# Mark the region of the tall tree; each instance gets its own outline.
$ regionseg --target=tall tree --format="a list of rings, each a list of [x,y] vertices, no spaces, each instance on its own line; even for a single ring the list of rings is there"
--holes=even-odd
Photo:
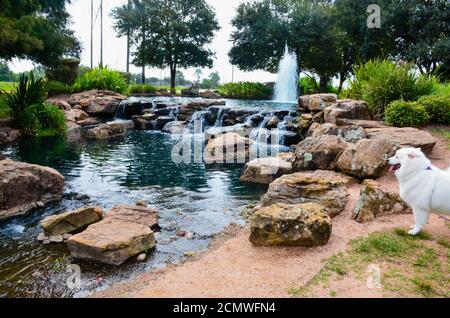
[[[213,8],[207,4],[205,0],[133,0],[129,11],[127,5],[113,9],[112,16],[116,19],[115,28],[120,35],[124,35],[129,32],[135,47],[134,59],[133,63],[143,64],[160,68],[169,67],[171,78],[171,92],[176,93],[176,73],[179,68],[200,67],[212,67],[214,53],[206,46],[212,42],[215,31],[220,30]]]
[[[32,0],[22,1],[0,0],[0,58],[8,60],[15,58],[29,59],[47,66],[58,64],[60,58],[64,56],[78,57],[81,50],[80,44],[74,35],[74,32],[68,28],[69,20],[69,15],[66,10],[66,4],[70,3],[70,0]]]

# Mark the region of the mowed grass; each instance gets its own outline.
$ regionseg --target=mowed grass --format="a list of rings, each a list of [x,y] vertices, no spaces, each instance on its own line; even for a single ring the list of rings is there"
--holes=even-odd
[[[11,82],[0,82],[0,91],[5,91],[9,92],[13,89],[16,84],[17,83]]]
[[[4,101],[5,100],[5,96],[1,94],[0,95],[0,119],[4,119],[9,117],[9,108]]]
[[[440,237],[434,238],[424,232],[416,237],[410,237],[404,229],[396,229],[391,231],[370,234],[367,238],[358,239],[351,242],[348,250],[335,255],[326,261],[319,273],[304,286],[290,289],[289,292],[292,297],[314,297],[313,290],[323,288],[333,297],[340,296],[333,290],[333,282],[337,282],[345,277],[351,277],[366,283],[368,276],[367,271],[370,265],[380,266],[381,272],[381,290],[386,297],[450,297],[450,245],[448,237]]]

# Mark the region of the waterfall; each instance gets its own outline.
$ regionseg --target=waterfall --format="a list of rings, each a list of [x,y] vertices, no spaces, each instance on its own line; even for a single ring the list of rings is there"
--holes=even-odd
[[[285,52],[279,66],[277,82],[275,88],[274,100],[282,102],[296,102],[298,95],[298,70],[297,55],[294,53],[289,51],[287,44],[286,45]]]

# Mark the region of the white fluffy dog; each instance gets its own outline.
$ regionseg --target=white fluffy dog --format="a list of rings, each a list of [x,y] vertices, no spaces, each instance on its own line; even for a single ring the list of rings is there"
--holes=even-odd
[[[420,149],[412,148],[405,148],[398,151],[393,157],[389,159],[390,171],[395,173],[400,185],[400,195],[405,202],[412,207],[414,215],[415,224],[408,233],[411,235],[417,235],[428,222],[431,213],[450,215],[450,172],[442,170],[433,166],[431,162]]]

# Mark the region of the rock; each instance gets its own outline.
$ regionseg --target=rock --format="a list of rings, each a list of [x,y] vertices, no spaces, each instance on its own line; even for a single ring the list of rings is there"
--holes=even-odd
[[[44,234],[46,233],[40,232],[37,238],[38,243],[39,242],[43,242],[50,239],[49,238],[49,237]]]
[[[232,108],[226,112],[223,117],[223,125],[224,127],[235,126],[235,125],[244,123],[249,116],[255,115],[259,113],[259,111],[255,109],[236,108]]]
[[[100,122],[99,120],[92,117],[89,117],[89,118],[82,120],[76,122],[77,124],[83,127],[90,126],[96,126],[100,124]]]
[[[184,96],[192,97],[199,96],[200,91],[198,86],[196,85],[192,85],[192,86],[186,89],[181,90],[181,95]]]
[[[130,119],[134,116],[136,116],[141,115],[144,109],[147,108],[152,108],[152,103],[145,100],[138,99],[134,98],[128,98],[128,99],[121,101],[119,107],[122,118],[126,119]]]
[[[211,99],[220,99],[221,97],[221,95],[215,92],[208,90],[207,91],[200,93],[200,95],[202,98]]]
[[[87,113],[80,109],[69,109],[71,110],[64,111],[66,119],[69,122],[76,122],[84,120],[89,118],[90,117]]]
[[[362,101],[354,100],[342,100],[324,110],[324,119],[325,123],[329,123],[338,124],[339,120],[344,119],[370,120],[371,116],[366,102]]]
[[[133,116],[132,119],[134,124],[134,128],[137,130],[153,130],[155,125],[155,121],[157,117],[157,115],[150,113],[145,113],[147,114],[137,116]]]
[[[340,126],[359,126],[363,128],[385,128],[389,127],[382,121],[368,120],[346,119],[342,119],[342,118],[337,120],[337,124]]]
[[[186,126],[185,122],[179,121],[174,121],[166,124],[162,130],[162,132],[166,133],[175,134],[181,134],[185,132]]]
[[[0,220],[26,214],[37,207],[36,202],[41,201],[45,204],[54,201],[61,200],[64,186],[64,178],[60,173],[53,169],[46,167],[8,160],[2,160],[0,163]]]
[[[250,155],[250,147],[254,142],[248,138],[243,137],[235,133],[226,133],[228,134],[221,135],[216,138],[209,140],[204,152],[204,158],[205,162],[209,164],[216,163],[242,163],[246,162]]]
[[[273,129],[277,128],[278,124],[280,123],[280,119],[276,116],[274,116],[270,118],[269,119],[265,127],[265,128],[269,129]]]
[[[307,136],[316,137],[324,135],[333,135],[338,136],[342,138],[347,142],[353,143],[358,141],[367,137],[365,132],[363,128],[359,126],[346,126],[338,127],[336,124],[326,123],[323,124],[313,123],[308,131]]]
[[[65,241],[66,241],[72,237],[74,235],[70,234],[63,234],[63,236],[62,236],[64,240]]]
[[[46,235],[51,236],[57,235],[70,234],[82,231],[90,225],[94,223],[99,222],[103,217],[103,211],[100,207],[88,206],[90,207],[85,207],[72,211],[63,213],[58,215],[54,215],[46,218],[40,222],[41,227],[43,228]]]
[[[214,106],[225,105],[225,101],[221,100],[197,100],[187,103],[186,103],[180,106],[177,118],[178,120],[187,122],[191,121],[192,117],[193,114],[198,111],[203,111],[212,106]]]
[[[147,203],[146,205],[145,201],[141,200],[139,202],[138,200],[135,204],[137,205],[135,206],[143,207],[147,207]]]
[[[180,237],[185,237],[187,233],[186,231],[182,230],[177,230],[176,233],[177,236]]]
[[[248,182],[262,184],[269,184],[282,175],[292,173],[292,164],[289,162],[280,158],[266,157],[268,158],[261,158],[255,159],[251,161],[246,164],[244,170],[240,179],[243,182]]]
[[[72,107],[71,106],[67,101],[62,100],[58,100],[53,103],[53,104],[58,107],[58,108],[62,110],[67,111],[71,110]]]
[[[290,205],[278,203],[270,206],[259,209],[255,213],[251,225],[251,229],[250,240],[252,244],[259,246],[304,246],[309,247],[322,246],[327,244],[332,232],[332,224],[331,219],[324,208],[318,204],[312,203],[307,203],[295,205]]]
[[[8,127],[1,127],[0,130],[0,146],[3,146],[14,142],[18,140],[21,136],[21,134],[19,130],[10,128]]]
[[[345,209],[349,196],[346,185],[356,181],[352,178],[332,171],[317,170],[313,172],[301,172],[285,175],[277,179],[271,183],[267,192],[261,199],[261,206],[266,207],[277,203],[294,204],[299,204],[311,202],[320,204],[327,209],[327,213],[332,217],[340,214]]]
[[[388,171],[388,165],[386,159],[387,157],[391,157],[396,151],[396,146],[391,141],[383,139],[364,139],[359,141],[355,144],[351,144],[343,153],[340,157],[337,163],[337,168],[341,171],[350,175],[365,179],[366,178],[377,178],[382,176]]]
[[[134,128],[134,123],[131,121],[116,121],[112,122],[109,122],[87,130],[85,133],[85,137],[88,139],[106,139],[113,138],[125,135],[127,131],[128,131]]]
[[[176,119],[172,117],[162,116],[163,117],[158,117],[155,122],[154,127],[155,130],[162,131],[162,130],[168,123],[176,121],[174,120]]]
[[[377,182],[373,180],[368,179],[363,181],[360,197],[353,210],[352,218],[358,222],[363,223],[371,221],[380,216],[396,214],[411,214],[412,210],[401,198],[398,194],[383,190],[381,185]]]
[[[88,114],[95,117],[104,117],[113,118],[117,111],[122,100],[126,99],[126,97],[120,94],[109,91],[92,90],[90,91],[83,92],[76,94],[74,94],[69,97],[67,101],[73,108],[80,107]]]
[[[138,255],[137,259],[136,257],[137,261],[142,262],[146,260],[147,256],[145,253],[141,253],[143,254]]]
[[[300,96],[299,101],[299,111],[309,110],[310,111],[321,111],[328,107],[337,102],[337,95],[335,94],[315,94],[311,95],[308,95]]]
[[[398,149],[406,147],[421,148],[423,152],[427,155],[431,154],[436,144],[436,139],[429,133],[425,131],[414,128],[400,128],[391,127],[387,128],[370,128],[365,130],[367,135],[369,139],[386,139],[391,141],[396,145]]]
[[[156,244],[153,230],[158,228],[158,217],[156,211],[148,208],[133,206],[116,206],[107,212],[103,220],[90,226],[83,232],[73,236],[67,241],[72,257],[112,265],[120,265],[130,258],[154,248]]]
[[[49,241],[51,242],[49,243],[54,243],[59,244],[64,242],[63,236],[61,235],[53,235],[55,236],[50,236]]]
[[[335,168],[337,161],[341,155],[348,146],[348,143],[344,141],[341,137],[329,135],[324,135],[317,137],[308,137],[297,145],[293,161],[293,167],[295,171],[312,170],[332,170]]]

